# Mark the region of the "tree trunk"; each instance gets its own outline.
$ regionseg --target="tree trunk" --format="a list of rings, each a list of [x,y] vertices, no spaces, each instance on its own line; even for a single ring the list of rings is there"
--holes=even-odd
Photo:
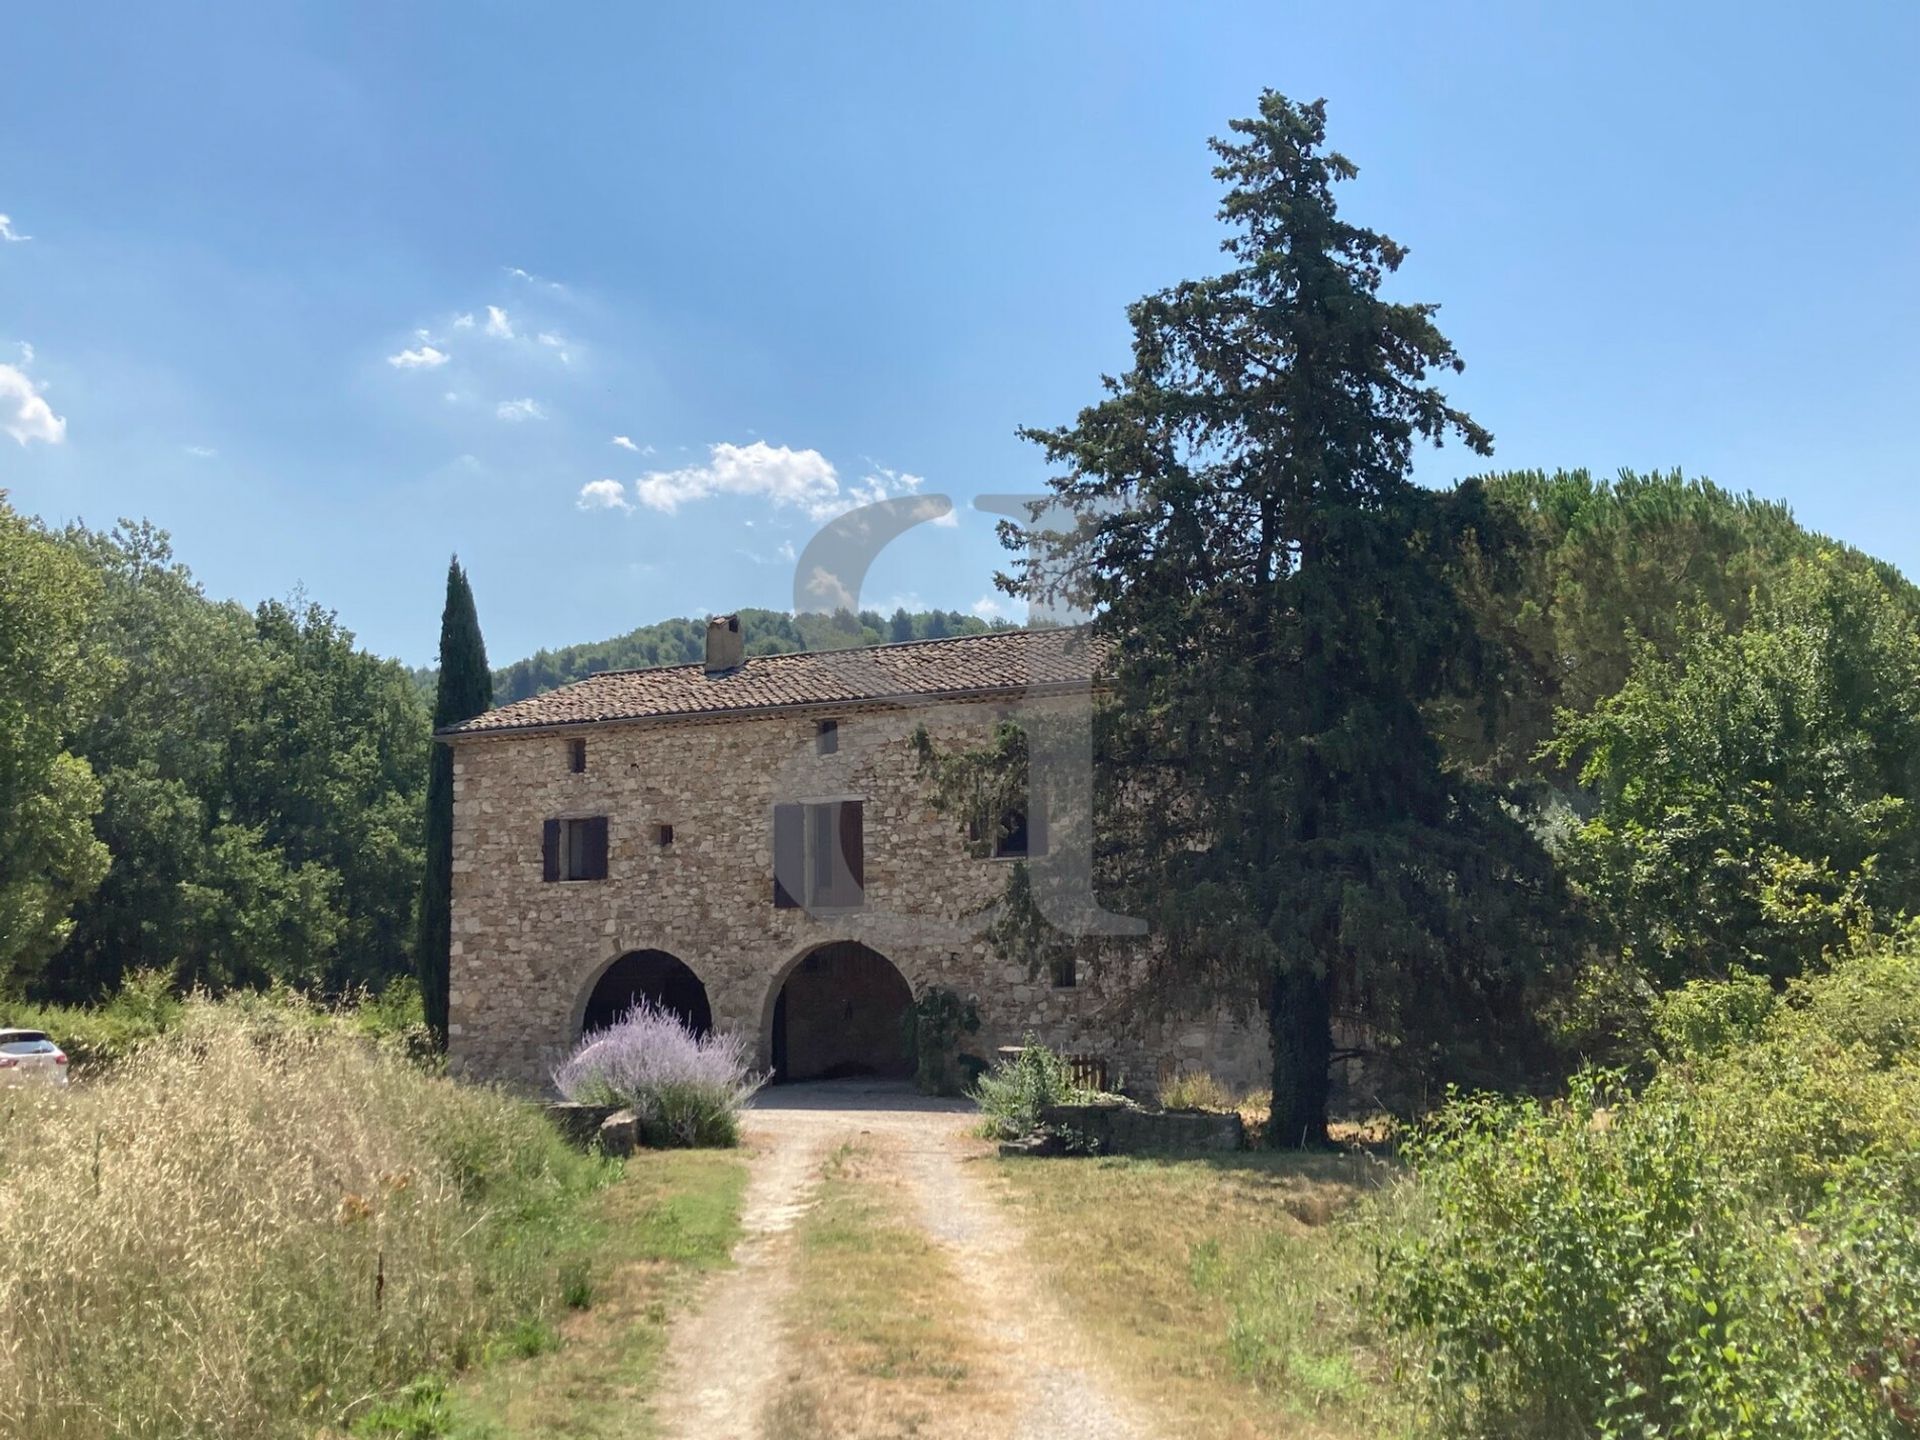
[[[1272,1104],[1267,1143],[1274,1148],[1319,1148],[1328,1144],[1327,1116],[1332,1050],[1331,1015],[1327,979],[1303,968],[1286,970],[1275,977],[1269,1015],[1274,1062]]]

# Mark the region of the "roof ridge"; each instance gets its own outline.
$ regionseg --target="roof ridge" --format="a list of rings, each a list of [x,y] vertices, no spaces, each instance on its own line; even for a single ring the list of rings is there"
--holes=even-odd
[[[796,650],[744,656],[741,666],[753,662],[892,650],[984,640],[1018,634],[1043,633],[1066,633],[1089,628],[1084,625],[1011,625],[970,634],[919,638],[908,641],[887,641],[870,644]],[[592,672],[555,688],[559,689],[608,676],[651,674],[674,670],[704,668],[705,661],[696,661],[638,667],[625,667]]]

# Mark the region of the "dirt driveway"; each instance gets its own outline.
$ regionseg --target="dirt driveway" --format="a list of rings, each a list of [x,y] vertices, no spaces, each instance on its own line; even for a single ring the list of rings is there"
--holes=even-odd
[[[1023,1262],[1020,1238],[991,1192],[986,1145],[970,1135],[978,1114],[966,1103],[924,1098],[902,1083],[842,1081],[779,1087],[762,1094],[746,1121],[751,1170],[735,1267],[717,1276],[671,1334],[668,1369],[654,1408],[663,1432],[687,1440],[788,1440],[796,1434],[790,1418],[774,1422],[775,1403],[783,1387],[805,1380],[806,1357],[794,1333],[807,1319],[794,1305],[795,1230],[807,1214],[832,1156],[856,1149],[864,1179],[898,1201],[898,1210],[939,1251],[955,1292],[952,1311],[969,1330],[969,1353],[983,1357],[967,1384],[987,1393],[951,1397],[952,1424],[914,1425],[910,1433],[1029,1440],[1145,1440],[1158,1429],[1115,1389],[1096,1356]],[[834,1415],[835,1389],[826,1387],[825,1409],[807,1424],[807,1440],[875,1432],[868,1416]]]

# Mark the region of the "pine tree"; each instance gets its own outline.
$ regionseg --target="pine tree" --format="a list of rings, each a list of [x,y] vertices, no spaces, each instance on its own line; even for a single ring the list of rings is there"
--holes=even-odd
[[[443,1046],[447,1036],[450,965],[453,822],[453,757],[450,745],[437,744],[432,758],[427,801],[425,873],[418,926],[417,964],[427,1022]],[[456,556],[450,561],[439,649],[439,675],[433,722],[436,730],[468,720],[487,711],[492,706],[492,681],[470,583]]]
[[[1076,524],[1003,525],[1018,560],[1008,584],[1035,601],[1067,600],[1096,619],[1112,646],[1111,701],[1098,712],[1098,876],[1108,908],[1148,920],[1160,996],[1264,998],[1274,1050],[1273,1144],[1324,1142],[1336,1019],[1367,1027],[1406,1057],[1469,1057],[1499,1045],[1517,1016],[1516,987],[1543,957],[1533,917],[1551,877],[1538,848],[1489,795],[1447,767],[1426,713],[1434,700],[1472,682],[1484,655],[1449,573],[1470,533],[1494,554],[1493,520],[1476,486],[1439,494],[1413,485],[1412,445],[1453,437],[1486,454],[1491,437],[1425,379],[1462,366],[1427,305],[1383,301],[1378,290],[1406,253],[1393,240],[1340,219],[1332,192],[1356,167],[1325,147],[1325,109],[1265,93],[1258,114],[1215,143],[1231,269],[1148,296],[1131,307],[1134,366],[1068,428],[1026,432],[1063,471],[1049,484]]]

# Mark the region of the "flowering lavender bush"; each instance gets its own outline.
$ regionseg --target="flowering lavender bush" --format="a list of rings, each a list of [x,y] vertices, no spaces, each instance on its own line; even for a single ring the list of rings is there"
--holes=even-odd
[[[749,1068],[747,1042],[737,1034],[720,1031],[697,1037],[678,1016],[644,1000],[611,1027],[585,1035],[568,1060],[553,1073],[556,1085],[567,1099],[584,1103],[619,1105],[635,1113],[642,1143],[653,1146],[729,1146],[738,1142],[738,1112],[767,1078]]]

